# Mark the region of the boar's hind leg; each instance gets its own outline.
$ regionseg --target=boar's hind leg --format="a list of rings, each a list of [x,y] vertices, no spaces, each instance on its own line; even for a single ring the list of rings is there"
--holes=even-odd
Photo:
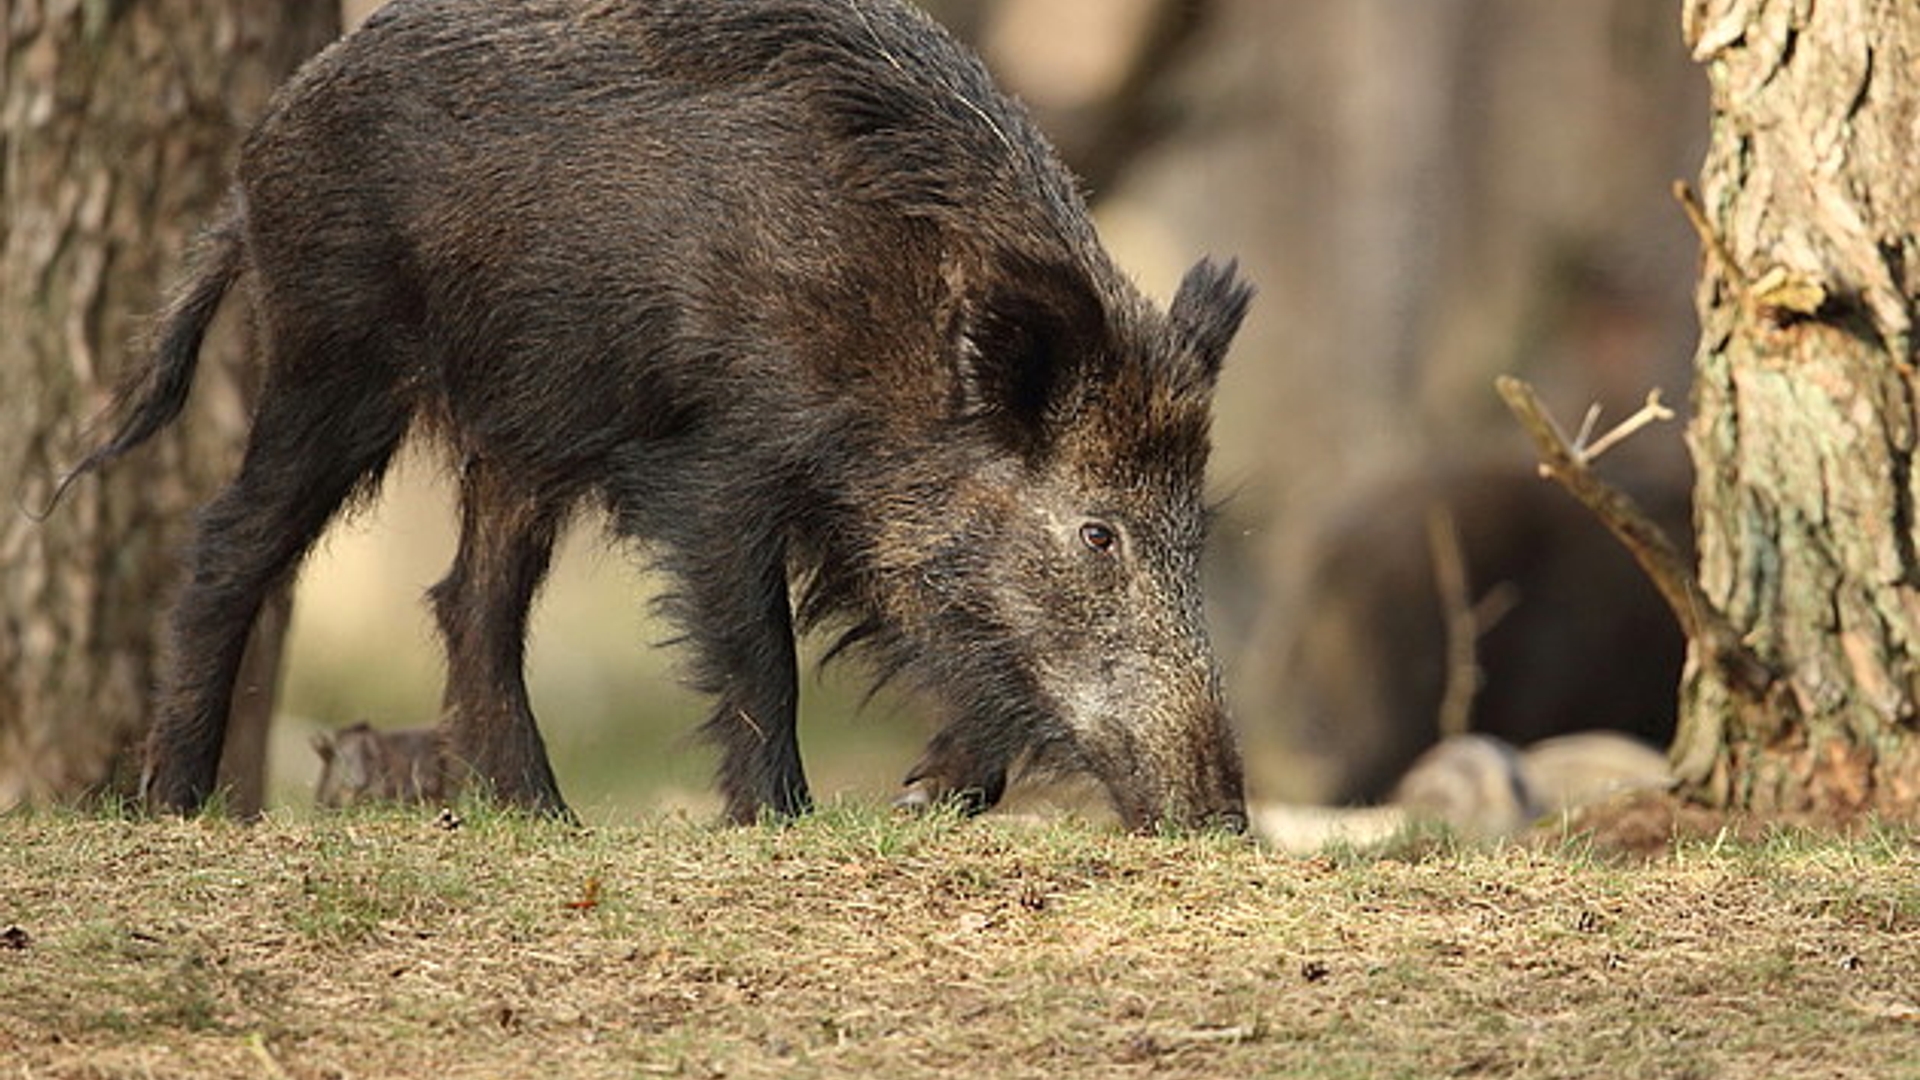
[[[501,471],[480,458],[467,463],[461,478],[461,531],[456,559],[448,575],[430,590],[430,599],[444,638],[448,665],[441,720],[442,746],[456,780],[476,780],[488,795],[512,805],[565,816],[567,812],[534,719],[524,681],[524,645],[530,604],[547,572],[558,525],[565,515],[566,500],[533,495],[507,481]]]
[[[736,543],[704,546],[695,560],[678,568],[684,591],[673,603],[697,653],[693,681],[696,688],[719,699],[702,733],[721,748],[719,784],[731,822],[753,824],[764,814],[786,817],[806,812],[812,805],[799,755],[796,726],[798,690],[797,661],[784,553],[777,544]]]
[[[235,480],[202,512],[188,555],[188,575],[171,618],[171,647],[160,679],[142,786],[144,800],[157,809],[187,812],[199,808],[212,793],[236,677],[252,626],[265,596],[290,574],[349,494],[376,485],[406,428],[406,410],[379,388],[343,381],[338,386],[278,386],[270,375],[262,393],[241,470]]]

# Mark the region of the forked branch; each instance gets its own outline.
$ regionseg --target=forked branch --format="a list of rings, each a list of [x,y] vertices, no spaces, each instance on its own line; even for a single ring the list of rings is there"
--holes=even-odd
[[[1649,423],[1672,415],[1650,394],[1647,407],[1585,449],[1571,444],[1541,404],[1529,383],[1505,375],[1496,380],[1496,389],[1537,448],[1540,475],[1558,483],[1592,512],[1625,546],[1661,593],[1688,639],[1700,647],[1703,657],[1725,675],[1727,683],[1761,701],[1776,681],[1778,675],[1746,646],[1736,631],[1702,591],[1693,572],[1669,536],[1643,512],[1631,497],[1600,478],[1589,465],[1604,450]]]

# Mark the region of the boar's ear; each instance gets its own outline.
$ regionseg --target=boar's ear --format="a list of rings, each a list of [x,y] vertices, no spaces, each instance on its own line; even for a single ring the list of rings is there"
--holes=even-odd
[[[1169,309],[1169,321],[1179,362],[1197,364],[1196,374],[1202,386],[1210,389],[1216,380],[1228,348],[1246,314],[1254,289],[1237,278],[1237,259],[1221,265],[1204,258],[1185,274]]]
[[[1039,456],[1048,446],[1055,413],[1064,406],[1073,385],[1090,358],[1107,349],[1104,311],[1082,276],[1065,267],[1025,266],[1000,276],[994,286],[965,305],[952,338],[955,414],[959,419],[982,424],[1009,447],[1029,458]]]

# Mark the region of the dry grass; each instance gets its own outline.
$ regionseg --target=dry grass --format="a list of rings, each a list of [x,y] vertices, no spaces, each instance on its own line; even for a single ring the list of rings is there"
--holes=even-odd
[[[875,809],[836,808],[789,828],[719,830],[677,819],[579,830],[474,810],[451,832],[402,811],[273,818],[255,825],[45,815],[0,819],[0,927],[15,926],[0,941],[0,1077],[333,1077],[926,1075],[1876,1077],[1920,1076],[1920,850],[1910,830],[1868,829],[1845,838],[1794,831],[1684,844],[1649,863],[1602,860],[1576,840],[1479,851],[1416,836],[1387,855],[1346,852],[1299,859],[1217,838],[1134,838],[1071,822],[904,820]]]

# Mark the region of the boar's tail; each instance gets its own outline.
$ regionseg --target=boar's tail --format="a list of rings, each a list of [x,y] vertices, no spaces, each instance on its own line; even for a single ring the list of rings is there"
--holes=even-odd
[[[242,270],[243,211],[237,194],[228,198],[216,219],[194,242],[190,275],[162,313],[145,361],[129,372],[116,391],[107,415],[119,418],[113,436],[62,477],[42,513],[50,513],[73,482],[139,446],[178,417],[188,397],[205,334],[224,297]]]

